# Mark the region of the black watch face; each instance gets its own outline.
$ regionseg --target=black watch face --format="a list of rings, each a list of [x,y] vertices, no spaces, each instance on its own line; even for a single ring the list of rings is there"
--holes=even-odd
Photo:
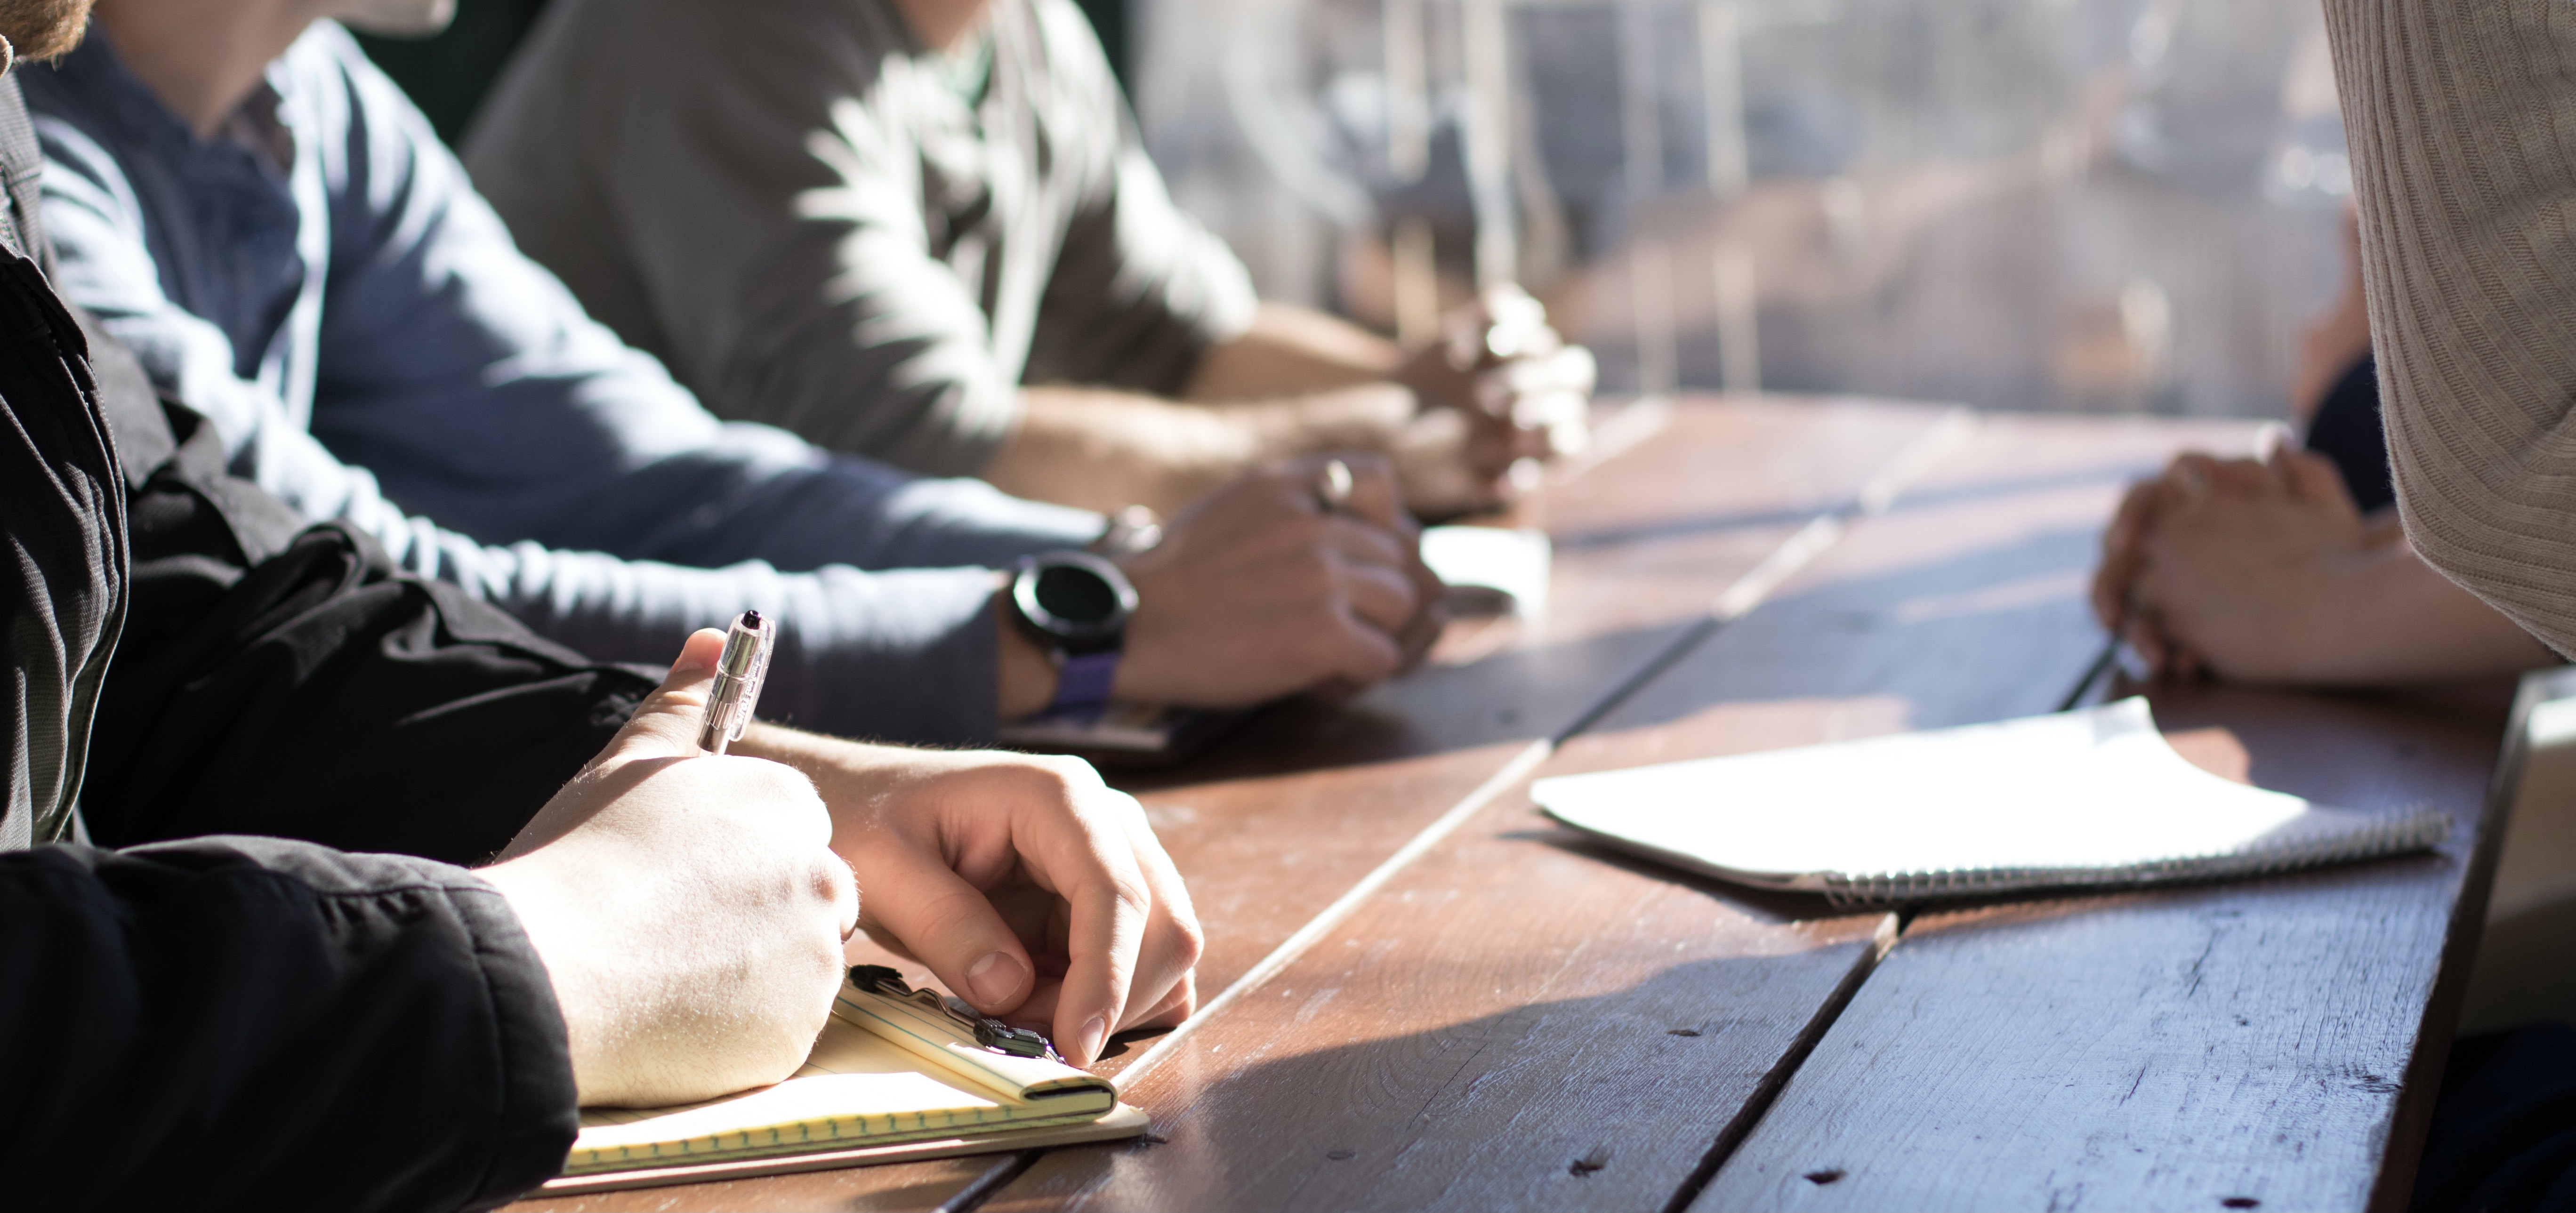
[[[1096,629],[1116,622],[1120,605],[1115,588],[1093,570],[1073,565],[1053,565],[1039,568],[1035,581],[1034,595],[1038,604],[1050,617],[1078,629]]]
[[[1085,553],[1057,553],[1027,561],[1013,588],[1013,597],[1022,617],[1031,625],[1061,643],[1068,652],[1081,652],[1117,645],[1135,603],[1134,592],[1114,565]]]

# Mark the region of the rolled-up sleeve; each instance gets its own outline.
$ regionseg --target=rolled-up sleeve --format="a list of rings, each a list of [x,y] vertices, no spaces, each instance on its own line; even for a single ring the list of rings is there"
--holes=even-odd
[[[1042,301],[1026,375],[1028,381],[1110,385],[1170,396],[1180,395],[1207,349],[1237,338],[1251,326],[1258,302],[1247,272],[1228,247],[1172,201],[1162,177],[1142,146],[1129,112],[1083,15],[1069,0],[1041,0],[1033,6],[1049,52],[1057,107],[1086,114],[1098,150],[1087,165],[1080,197]]]
[[[1173,206],[1139,146],[1096,40],[1076,8],[1056,1],[997,10],[992,89],[1012,105],[986,107],[980,126],[914,56],[888,5],[791,1],[729,8],[682,0],[567,0],[498,91],[470,150],[476,173],[535,256],[556,266],[620,328],[657,350],[720,414],[783,426],[823,446],[942,476],[980,473],[1018,424],[1022,380],[1078,382],[1176,394],[1206,348],[1242,332],[1255,306],[1247,275],[1222,244]],[[681,74],[655,68],[677,58],[693,64]]]

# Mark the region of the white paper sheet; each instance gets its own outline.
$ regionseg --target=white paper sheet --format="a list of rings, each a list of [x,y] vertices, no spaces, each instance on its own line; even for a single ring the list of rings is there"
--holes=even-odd
[[[2042,886],[2085,871],[2189,878],[2176,862],[2266,854],[2292,856],[2289,867],[2429,845],[2449,828],[2439,813],[2389,816],[2321,807],[2294,796],[2237,784],[2193,767],[2164,741],[2143,698],[2091,709],[1995,724],[1542,780],[1532,796],[1551,817],[1613,843],[1730,880],[1821,891],[1856,880],[1935,873],[2002,873],[1994,888]],[[2199,874],[2234,872],[2220,864]]]

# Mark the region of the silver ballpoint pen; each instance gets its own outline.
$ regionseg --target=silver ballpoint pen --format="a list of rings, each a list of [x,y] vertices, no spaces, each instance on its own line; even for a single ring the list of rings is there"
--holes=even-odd
[[[729,629],[706,704],[704,720],[698,745],[710,755],[723,755],[731,742],[739,739],[751,721],[770,660],[774,630],[756,610],[747,610],[735,619]]]

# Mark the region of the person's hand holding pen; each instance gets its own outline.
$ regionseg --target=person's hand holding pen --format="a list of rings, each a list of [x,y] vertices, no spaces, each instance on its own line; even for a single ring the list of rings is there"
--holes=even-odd
[[[1104,786],[1091,766],[1078,760],[993,753],[953,753],[861,744],[752,721],[776,629],[755,611],[746,611],[728,631],[695,735],[701,751],[721,756],[732,742],[806,772],[822,793],[832,818],[832,846],[855,874],[869,913],[858,923],[884,946],[928,965],[941,982],[980,1011],[1047,1034],[1061,1054],[1078,1066],[1097,1060],[1109,1035],[1132,1027],[1175,1023],[1195,1009],[1193,970],[1202,943],[1186,890],[1134,799]]]
[[[650,1106],[710,1097],[784,1079],[802,1063],[829,1012],[859,906],[850,868],[828,846],[834,827],[808,778],[784,765],[740,757],[709,757],[697,744],[724,640],[709,629],[691,636],[665,679],[596,759],[547,803],[480,877],[506,897],[545,966],[565,1023],[581,1103]]]

